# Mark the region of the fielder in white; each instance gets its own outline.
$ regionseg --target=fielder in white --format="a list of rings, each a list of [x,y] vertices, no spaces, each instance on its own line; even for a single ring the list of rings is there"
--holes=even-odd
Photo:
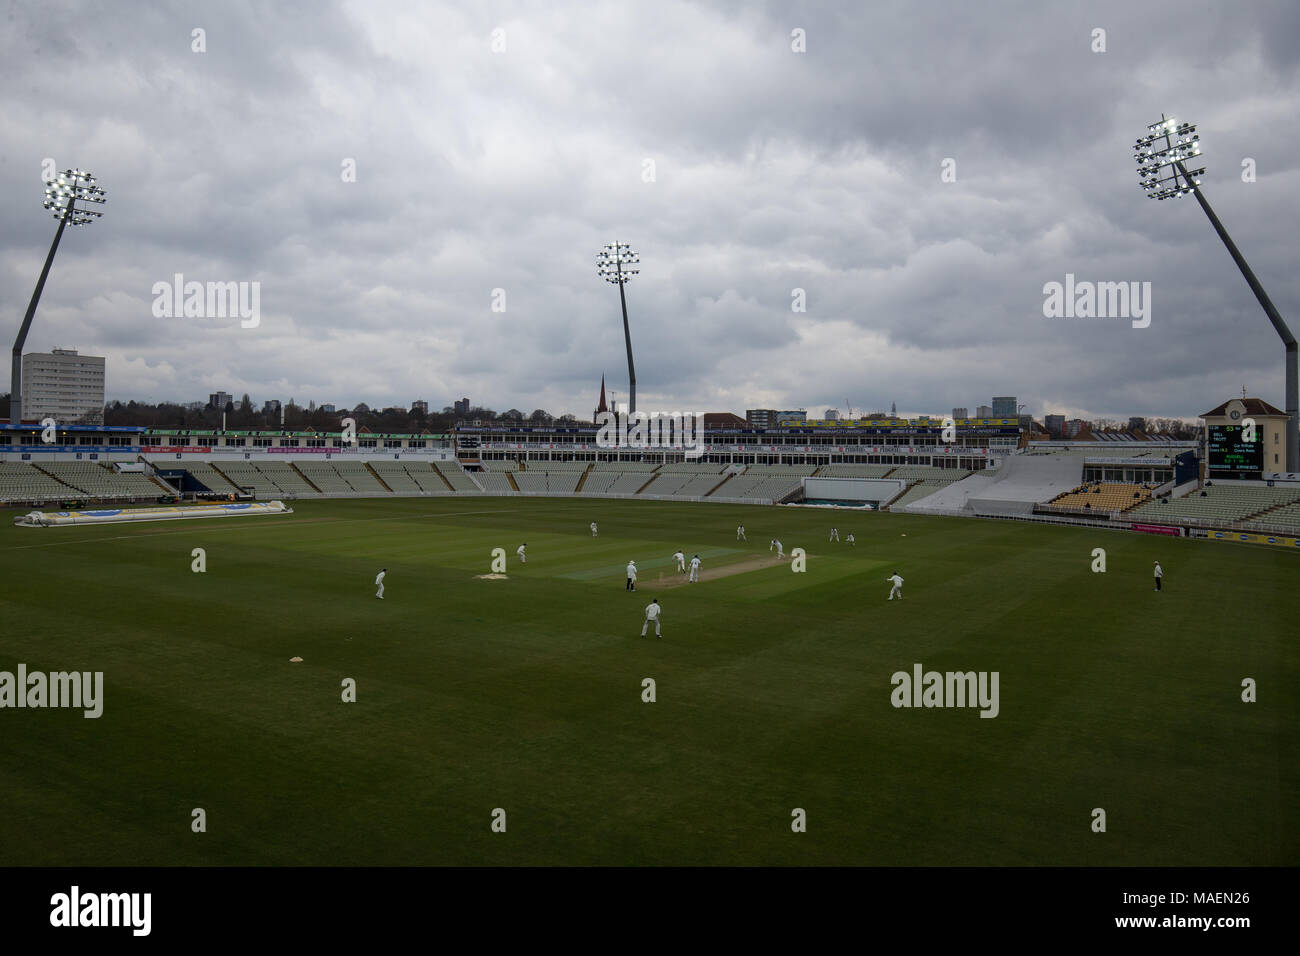
[[[902,600],[902,588],[904,581],[898,573],[894,571],[894,574],[886,579],[893,584],[892,585],[888,600],[893,600],[896,593],[899,600]]]
[[[688,579],[688,583],[694,582],[699,583],[699,570],[701,563],[699,556],[695,555],[692,559],[690,565],[690,574]]]
[[[375,579],[375,583],[377,586],[377,592],[376,597],[379,599],[383,599],[384,595],[384,580],[386,573],[386,568],[380,571]]]
[[[522,543],[517,550],[517,554],[521,562],[522,563],[526,563],[526,558],[525,553],[526,543]]]
[[[855,545],[855,538],[853,534],[849,533],[846,539],[846,543],[853,545]]]
[[[661,639],[661,631],[660,622],[661,608],[656,598],[649,604],[644,611],[645,616],[641,633],[642,638],[646,636],[647,629],[650,623],[654,623],[657,638]]]
[[[744,527],[745,526],[741,525],[737,529],[737,540],[742,540],[747,541],[747,538]]]
[[[593,521],[590,525],[590,529],[593,537],[598,537],[597,523]]]
[[[679,573],[686,573],[686,569],[684,553],[680,550],[674,553],[673,558],[677,563],[677,569]]]
[[[839,542],[839,534],[838,529],[833,527],[831,530],[829,540]]]
[[[635,585],[637,578],[637,570],[634,561],[630,560],[626,569],[627,577],[626,590],[631,591],[636,591]]]

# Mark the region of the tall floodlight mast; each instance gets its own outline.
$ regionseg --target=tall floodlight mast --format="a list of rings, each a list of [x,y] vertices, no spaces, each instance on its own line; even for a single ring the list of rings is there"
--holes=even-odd
[[[1297,436],[1300,423],[1300,382],[1297,342],[1223,225],[1199,189],[1205,167],[1189,170],[1185,166],[1187,161],[1199,162],[1201,151],[1196,126],[1162,115],[1162,122],[1149,126],[1147,135],[1136,140],[1134,150],[1141,186],[1151,199],[1179,198],[1189,193],[1194,195],[1284,344],[1285,352],[1285,400],[1287,417],[1285,457],[1287,473],[1300,473],[1300,443]]]
[[[104,190],[97,185],[94,177],[82,169],[70,169],[59,173],[56,179],[48,183],[43,204],[53,215],[59,224],[12,351],[10,413],[10,424],[21,424],[22,412],[21,371],[22,350],[65,227],[70,224],[75,226],[89,224],[101,217],[102,213],[86,207],[85,204],[103,204],[106,200]],[[78,208],[78,201],[84,205]]]
[[[629,372],[629,414],[636,412],[636,384],[624,286],[634,276],[639,274],[639,270],[627,267],[639,263],[639,256],[626,244],[614,242],[606,245],[596,257],[597,273],[607,281],[618,285],[619,289]]]

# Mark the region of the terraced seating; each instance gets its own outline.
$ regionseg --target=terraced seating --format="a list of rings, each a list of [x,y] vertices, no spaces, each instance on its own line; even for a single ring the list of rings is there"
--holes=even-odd
[[[121,473],[95,462],[50,462],[41,464],[40,468],[60,481],[91,497],[106,498],[155,497],[164,493],[164,489],[146,475],[137,472]]]
[[[317,493],[287,461],[264,461],[255,466],[274,484],[284,492],[302,496],[310,496]]]
[[[298,463],[298,468],[308,481],[322,492],[329,493],[347,493],[353,490],[350,486],[334,469],[329,463],[309,461]]]
[[[889,478],[916,479],[930,479],[939,480],[949,483],[963,478],[974,473],[968,470],[960,469],[940,468],[932,466],[914,465],[896,466],[889,474]]]
[[[831,464],[823,467],[818,477],[875,478],[885,478],[896,466],[888,465],[856,464]]]
[[[547,474],[543,472],[530,470],[516,474],[516,482],[521,492],[548,492]]]
[[[891,511],[900,509],[906,505],[929,496],[953,483],[951,480],[932,478],[922,478],[908,488],[906,492],[897,499],[890,503],[889,507]],[[890,478],[902,476],[890,475]]]
[[[535,470],[549,472],[575,472],[580,473],[584,471],[590,466],[591,462],[581,461],[558,461],[535,460],[527,462],[527,470],[531,471]]]
[[[249,461],[223,461],[217,466],[235,485],[251,489],[253,494],[258,498],[268,499],[277,497],[283,493],[280,488]]]
[[[409,476],[424,492],[434,494],[451,494],[452,490],[448,490],[448,480],[444,481],[443,477],[444,473],[431,462],[423,461],[402,461],[401,463]],[[459,475],[458,480],[469,478],[455,462],[442,462],[450,470],[454,469]],[[478,487],[470,481],[470,490],[478,491]]]
[[[234,485],[211,464],[206,462],[192,462],[187,460],[179,463],[179,467],[183,467],[196,480],[213,492],[222,493],[234,493],[240,490]]]
[[[0,501],[44,500],[71,497],[77,493],[71,488],[25,462],[0,462]]]
[[[1267,512],[1253,519],[1260,522],[1278,526],[1288,533],[1300,536],[1300,503],[1285,505],[1279,508]]]
[[[641,472],[654,472],[659,466],[653,463],[647,462],[595,462],[594,467],[594,472],[605,471],[611,471],[624,473]],[[676,466],[664,465],[661,470],[666,470]]]
[[[1300,491],[1292,487],[1268,487],[1215,482],[1203,488],[1204,496],[1196,490],[1181,498],[1171,499],[1166,502],[1153,500],[1129,511],[1126,516],[1136,519],[1193,519],[1208,523],[1226,523],[1250,520],[1257,514],[1294,503],[1300,503]]]
[[[360,493],[384,494],[388,492],[368,468],[365,462],[350,460],[332,461],[332,466],[339,476],[348,484],[352,491]]]
[[[379,460],[371,463],[371,467],[391,490],[396,493],[406,492],[413,493],[422,491],[421,486],[412,478],[401,461],[393,460]],[[441,481],[434,476],[430,476],[440,485]]]
[[[731,477],[712,492],[712,496],[718,497],[780,500],[801,486],[800,475],[790,474],[783,476],[759,473],[751,474],[748,470],[743,474]]]
[[[673,474],[678,473],[695,475],[704,473],[718,475],[729,466],[713,462],[677,462],[675,463],[666,463],[659,468],[660,474]],[[646,470],[654,470],[652,466]],[[629,470],[624,465],[624,470]]]
[[[476,492],[482,490],[457,462],[449,460],[444,460],[433,464],[433,465],[451,485],[453,490],[457,492],[467,491]]]
[[[1060,508],[1081,509],[1087,507],[1095,511],[1125,511],[1135,507],[1151,498],[1151,489],[1144,484],[1101,482],[1081,486],[1050,501],[1048,505]]]
[[[255,465],[250,461],[234,461],[220,462],[219,467],[236,485],[252,488],[256,498],[273,498],[289,493],[300,496],[315,496],[318,492],[309,485],[285,462],[263,462]]]
[[[480,473],[476,476],[485,491],[492,493],[499,493],[514,494],[515,490],[510,484],[509,475],[503,471],[489,471]],[[518,472],[519,487],[523,488],[523,472]]]

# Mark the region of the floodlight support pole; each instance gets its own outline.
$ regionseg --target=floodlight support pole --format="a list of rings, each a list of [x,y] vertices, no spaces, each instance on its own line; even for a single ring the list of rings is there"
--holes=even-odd
[[[618,279],[617,284],[619,288],[629,372],[629,415],[636,413],[636,384],[632,350],[624,286],[624,282],[621,276],[621,265],[616,254],[616,267]]]
[[[12,425],[21,424],[22,401],[21,383],[22,365],[22,351],[67,221],[71,217],[75,200],[70,200],[66,212],[60,220],[57,230],[12,350],[10,409],[9,420]]]
[[[1188,175],[1182,163],[1178,161],[1176,168],[1193,186],[1192,192],[1265,312],[1285,346],[1285,402],[1288,419],[1286,424],[1285,471],[1289,473],[1300,473],[1300,373],[1300,353],[1297,346],[1297,341],[1250,267],[1207,201]]]

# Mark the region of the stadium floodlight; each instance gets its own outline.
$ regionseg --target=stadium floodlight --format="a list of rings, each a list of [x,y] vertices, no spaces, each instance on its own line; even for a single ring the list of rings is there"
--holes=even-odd
[[[631,278],[639,274],[639,270],[627,267],[640,263],[639,257],[627,244],[615,242],[606,245],[596,257],[597,273],[607,281],[616,284],[619,288],[629,372],[629,414],[636,412],[636,391],[635,374],[624,287]]]
[[[1190,193],[1196,198],[1284,344],[1285,352],[1286,456],[1286,473],[1300,473],[1300,356],[1295,338],[1201,191],[1201,176],[1206,172],[1204,167],[1188,170],[1187,163],[1199,161],[1201,155],[1200,140],[1195,126],[1163,115],[1160,123],[1149,125],[1146,135],[1137,139],[1134,148],[1140,185],[1151,199],[1179,198]]]
[[[67,225],[86,225],[100,218],[102,213],[89,207],[106,203],[105,193],[91,174],[78,168],[65,170],[48,183],[45,191],[44,208],[50,210],[59,224],[12,351],[10,411],[10,424],[21,424],[22,412],[21,371],[22,350],[64,230]]]

